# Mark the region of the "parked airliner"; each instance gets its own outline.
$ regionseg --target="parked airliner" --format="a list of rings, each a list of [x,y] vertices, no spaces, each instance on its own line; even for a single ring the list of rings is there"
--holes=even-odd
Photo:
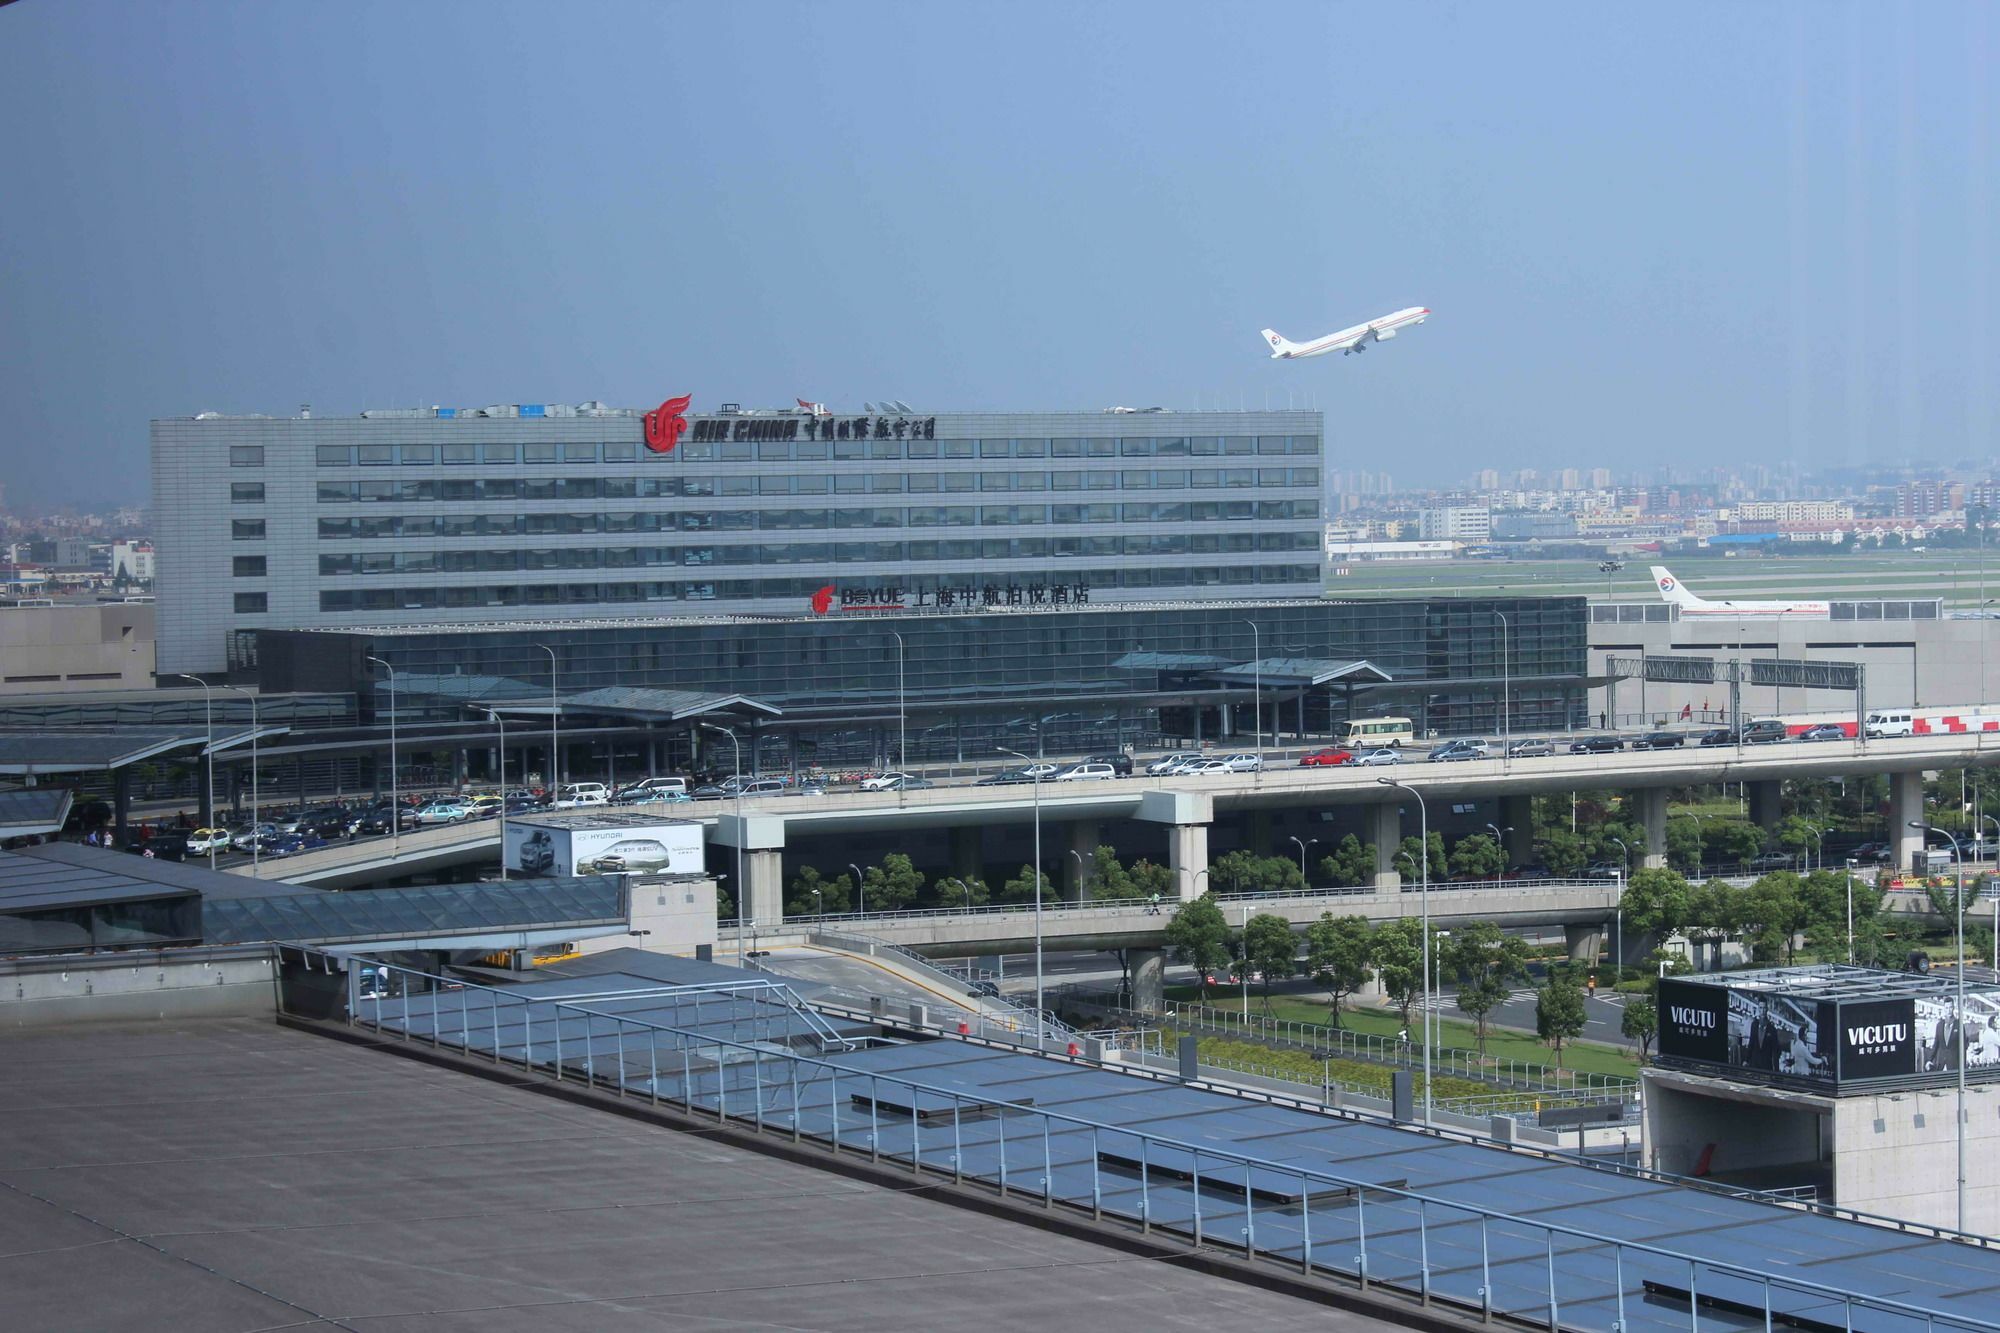
[[[1365,351],[1370,343],[1394,338],[1400,330],[1425,322],[1431,312],[1428,308],[1413,308],[1404,309],[1302,344],[1292,342],[1273,330],[1265,329],[1261,332],[1272,349],[1272,359],[1296,359],[1320,355],[1337,350],[1345,354]]]
[[[1827,602],[1731,601],[1710,601],[1693,594],[1664,567],[1651,567],[1651,574],[1663,599],[1678,606],[1683,618],[1702,616],[1725,617],[1756,617],[1789,616],[1804,618],[1828,619],[1831,612]]]

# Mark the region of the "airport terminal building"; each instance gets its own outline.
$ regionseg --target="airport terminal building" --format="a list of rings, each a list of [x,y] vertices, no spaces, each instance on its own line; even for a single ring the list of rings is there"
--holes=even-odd
[[[1323,420],[1319,412],[922,414],[873,406],[862,414],[693,409],[673,398],[653,413],[590,404],[378,411],[347,418],[202,416],[152,422],[153,485],[160,546],[158,668],[163,674],[243,669],[260,628],[466,624],[683,614],[841,614],[1245,598],[1317,597],[1321,590]]]

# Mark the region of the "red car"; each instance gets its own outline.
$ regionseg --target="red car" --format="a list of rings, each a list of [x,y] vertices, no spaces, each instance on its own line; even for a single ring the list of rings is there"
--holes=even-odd
[[[1351,751],[1337,748],[1325,748],[1303,755],[1299,761],[1300,767],[1340,766],[1352,764],[1356,757]]]

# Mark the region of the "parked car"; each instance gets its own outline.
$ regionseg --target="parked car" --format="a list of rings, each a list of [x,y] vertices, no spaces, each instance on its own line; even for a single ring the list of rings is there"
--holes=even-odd
[[[1528,863],[1509,867],[1506,873],[1509,878],[1524,879],[1546,879],[1552,877],[1552,872],[1546,864],[1538,863]]]
[[[1356,756],[1351,750],[1335,747],[1327,747],[1307,753],[1299,759],[1299,767],[1345,766],[1354,763]]]
[[[1770,871],[1792,869],[1795,859],[1792,854],[1781,852],[1768,852],[1750,858],[1746,865],[1751,871]]]
[[[1572,754],[1591,754],[1616,752],[1624,749],[1624,742],[1620,737],[1604,735],[1579,738],[1572,742],[1567,751]]]
[[[135,838],[126,845],[125,850],[136,855],[155,859],[179,862],[185,860],[187,855],[187,838],[182,834],[158,834],[149,837]]]
[[[275,824],[264,822],[255,824],[245,823],[228,830],[232,845],[237,851],[248,852],[251,844],[260,838],[277,834],[279,830]]]
[[[1734,731],[1728,728],[1720,728],[1703,733],[1697,743],[1700,747],[1724,746],[1736,744],[1736,736]]]
[[[899,772],[892,772],[869,777],[859,783],[860,790],[868,791],[895,790],[911,775]]]
[[[1745,744],[1761,744],[1786,741],[1790,732],[1784,722],[1775,720],[1753,720],[1744,726],[1742,739]]]
[[[423,806],[416,811],[416,822],[421,826],[439,825],[463,821],[470,817],[470,807],[458,801],[437,801]]]
[[[1887,843],[1876,841],[1861,843],[1847,853],[1847,858],[1860,864],[1880,864],[1888,860],[1893,854],[1893,850]]]
[[[204,856],[214,852],[227,851],[232,844],[232,837],[225,828],[198,828],[189,833],[185,840],[184,849],[187,854]]]
[[[1663,730],[1646,732],[1632,741],[1631,746],[1632,750],[1654,750],[1684,747],[1687,737],[1685,733]]]
[[[1218,761],[1223,767],[1225,771],[1237,773],[1262,771],[1263,763],[1261,755],[1246,752],[1227,755]]]
[[[1459,739],[1448,741],[1435,747],[1429,752],[1428,759],[1433,762],[1455,762],[1488,758],[1488,747],[1484,741]]]
[[[1804,742],[1837,741],[1850,739],[1850,733],[1841,724],[1823,723],[1807,727],[1798,735],[1797,740]]]
[[[1127,777],[1131,775],[1134,767],[1131,756],[1121,751],[1114,751],[1088,755],[1079,763],[1094,764],[1098,763],[1109,764],[1117,777]]]
[[[1392,747],[1383,747],[1361,753],[1353,762],[1359,766],[1395,765],[1401,763],[1401,755],[1399,749]]]
[[[609,804],[609,794],[602,784],[572,784],[561,789],[553,805],[555,809],[571,809],[604,806]]]
[[[403,828],[411,828],[417,826],[416,812],[407,806],[395,807],[385,803],[359,813],[350,823],[351,830],[357,834],[378,835],[392,832],[396,823],[400,823]]]
[[[262,855],[281,858],[329,846],[327,840],[309,832],[280,835],[266,841],[262,849]]]
[[[1620,863],[1607,861],[1589,864],[1584,873],[1584,877],[1591,879],[1616,879],[1622,877],[1624,868]]]
[[[1027,770],[1018,768],[1004,770],[978,778],[973,785],[1011,785],[1030,782],[1034,780]]]
[[[1094,762],[1081,762],[1056,774],[1053,781],[1100,780],[1114,780],[1118,775],[1115,768],[1108,763]]]
[[[642,790],[624,800],[623,804],[646,806],[651,805],[667,805],[690,802],[692,798],[685,790],[670,788]],[[510,815],[540,808],[538,803],[532,803],[519,810],[511,802],[507,810]]]
[[[612,796],[613,803],[638,802],[644,800],[650,792],[673,792],[685,797],[690,793],[690,786],[686,778],[677,776],[644,778],[619,788]]]
[[[1530,738],[1512,742],[1507,748],[1506,755],[1511,758],[1542,757],[1552,756],[1555,752],[1554,744],[1550,740],[1538,738]]]
[[[1181,765],[1202,759],[1203,755],[1197,752],[1174,752],[1162,756],[1148,764],[1145,772],[1150,776],[1163,776],[1177,770]]]
[[[929,780],[912,775],[904,775],[892,786],[885,790],[904,791],[924,790],[933,788],[936,784]],[[816,794],[824,794],[823,788]]]

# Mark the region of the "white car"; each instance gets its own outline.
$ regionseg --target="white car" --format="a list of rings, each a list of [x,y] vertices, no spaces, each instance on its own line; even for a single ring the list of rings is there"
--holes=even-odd
[[[1116,780],[1117,772],[1113,765],[1106,763],[1081,763],[1056,774],[1051,781],[1098,780]]]
[[[891,772],[864,779],[859,785],[860,790],[867,791],[893,790],[899,788],[911,775],[898,772]]]
[[[1261,771],[1263,764],[1261,756],[1253,753],[1236,753],[1224,757],[1219,761],[1230,772],[1254,772]]]
[[[555,809],[567,809],[608,805],[610,801],[610,792],[603,783],[576,783],[561,787],[553,804]]]
[[[1223,774],[1232,771],[1224,758],[1204,758],[1185,765],[1176,770],[1176,775],[1200,775]]]
[[[1352,762],[1356,765],[1378,766],[1383,765],[1393,765],[1402,762],[1398,749],[1391,747],[1384,747],[1359,754]]]
[[[206,855],[212,852],[220,852],[228,850],[232,843],[232,837],[228,830],[221,828],[197,828],[186,837],[186,852],[192,855]]]
[[[1176,752],[1162,756],[1148,765],[1145,771],[1148,776],[1163,776],[1180,771],[1184,765],[1200,761],[1205,757],[1197,752]]]

